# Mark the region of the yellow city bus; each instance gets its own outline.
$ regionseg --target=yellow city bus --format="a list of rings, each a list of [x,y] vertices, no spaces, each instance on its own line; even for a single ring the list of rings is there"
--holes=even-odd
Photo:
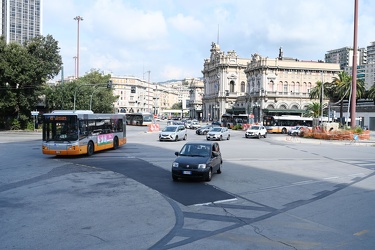
[[[60,110],[49,113],[43,114],[42,119],[43,123],[42,130],[42,150],[43,154],[56,155],[77,155],[86,154],[89,156],[98,151],[112,148],[115,149],[127,143],[126,132],[126,123],[125,116],[120,114],[95,114],[91,111],[87,110],[82,110],[68,111]]]
[[[263,124],[266,128],[268,133],[281,133],[286,134],[290,128],[297,126],[306,126],[311,128],[313,123],[313,118],[311,117],[304,117],[289,115],[275,116],[269,115],[267,115],[263,117]]]
[[[249,126],[249,125],[254,123],[254,119],[253,119],[252,115],[242,114],[232,115],[234,114],[223,114],[221,117],[221,126],[229,128],[232,128],[237,125],[241,125],[241,127],[245,126]]]
[[[142,113],[127,113],[125,114],[126,118],[126,124],[128,125],[143,126],[147,126],[153,123],[153,114],[145,112],[144,113],[140,112]]]

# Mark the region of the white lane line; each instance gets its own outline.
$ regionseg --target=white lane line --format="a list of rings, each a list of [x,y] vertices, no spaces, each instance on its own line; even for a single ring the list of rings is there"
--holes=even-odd
[[[198,204],[194,204],[194,206],[205,206],[213,204],[216,204],[230,202],[237,201],[237,198],[233,198],[233,199],[222,200],[211,202]]]

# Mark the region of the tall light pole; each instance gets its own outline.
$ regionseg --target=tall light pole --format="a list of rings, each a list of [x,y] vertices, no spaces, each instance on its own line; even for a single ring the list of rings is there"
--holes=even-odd
[[[357,38],[358,18],[358,0],[355,0],[354,13],[354,31],[353,52],[352,75],[352,79],[351,92],[352,90],[351,99],[351,110],[350,114],[351,120],[351,128],[355,128],[356,124],[356,88],[357,68]]]
[[[77,16],[73,19],[76,20],[78,25],[77,26],[77,53],[76,58],[77,56],[76,61],[77,62],[76,69],[76,78],[79,78],[79,42],[80,26],[80,21],[83,21],[83,18],[81,16]]]
[[[77,79],[77,56],[75,56],[73,57],[75,65],[74,68],[74,79]]]

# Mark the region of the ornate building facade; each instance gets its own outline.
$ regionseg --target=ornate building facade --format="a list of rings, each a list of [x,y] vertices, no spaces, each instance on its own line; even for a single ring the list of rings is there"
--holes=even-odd
[[[204,64],[204,69],[202,69],[204,85],[204,94],[202,100],[203,104],[202,109],[202,118],[206,120],[220,120],[223,113],[245,113],[245,107],[236,106],[237,99],[241,96],[245,96],[246,94],[245,86],[247,81],[244,70],[245,70],[250,59],[239,58],[235,51],[230,51],[225,54],[220,48],[219,44],[212,43],[210,52],[211,52],[210,59],[205,59]]]
[[[194,119],[201,120],[202,118],[202,100],[204,92],[204,82],[201,80],[196,78],[192,78],[190,79],[185,79],[189,84],[189,98],[188,102],[189,116],[190,119]]]
[[[249,59],[239,58],[233,50],[226,54],[220,50],[219,45],[213,43],[211,49],[211,54],[210,59],[206,59],[204,63],[203,75],[204,79],[203,116],[207,119],[214,120],[219,120],[223,114],[247,114],[251,117],[254,117],[255,122],[260,122],[263,115],[270,114],[293,114],[300,115],[304,113],[307,106],[315,100],[311,100],[309,96],[310,89],[315,87],[317,81],[330,82],[337,76],[340,71],[340,65],[333,63],[325,63],[321,61],[302,61],[295,59],[284,57],[281,47],[278,58],[272,59],[255,54]]]

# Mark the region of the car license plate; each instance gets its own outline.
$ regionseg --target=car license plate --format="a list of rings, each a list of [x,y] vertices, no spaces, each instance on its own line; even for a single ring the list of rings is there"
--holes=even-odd
[[[183,174],[187,175],[191,175],[192,173],[192,171],[183,171]]]

